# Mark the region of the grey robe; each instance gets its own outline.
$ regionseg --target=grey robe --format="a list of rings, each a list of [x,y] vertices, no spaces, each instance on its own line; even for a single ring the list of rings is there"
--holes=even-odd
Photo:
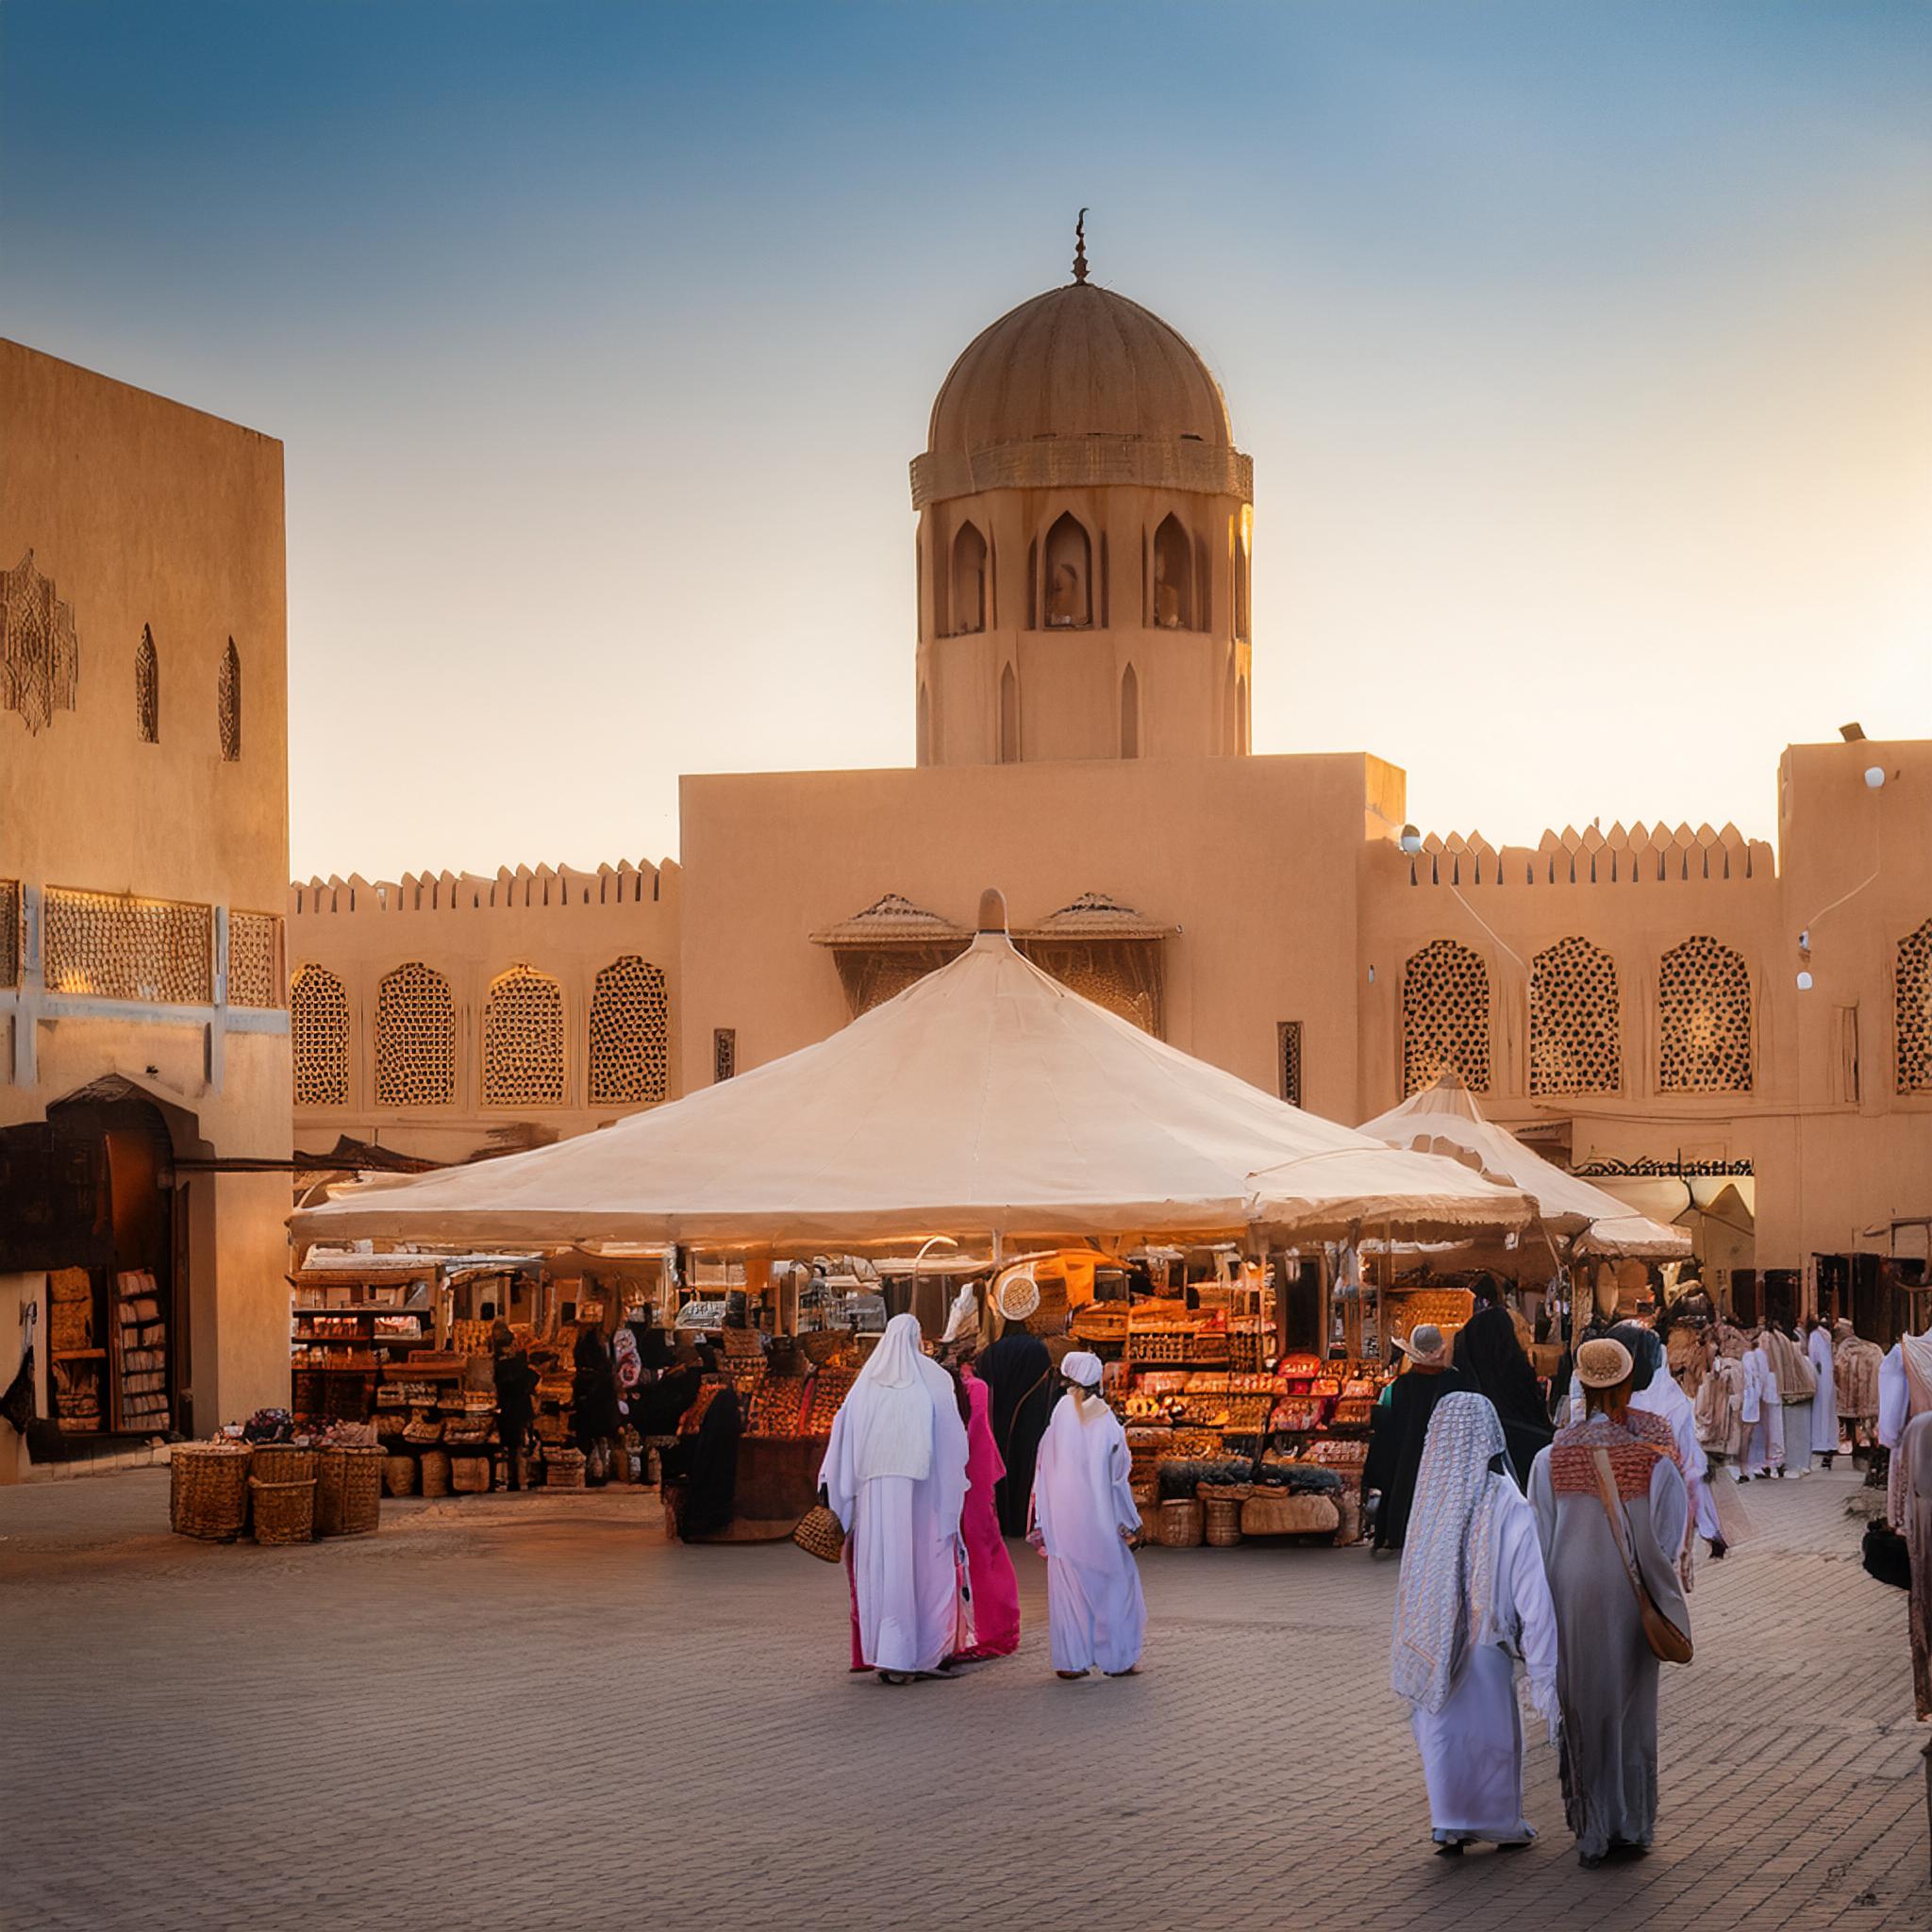
[[[1594,1478],[1585,1491],[1558,1491],[1552,1483],[1551,1457],[1566,1445],[1621,1447],[1635,1441],[1625,1431],[1599,1417],[1565,1429],[1535,1461],[1529,1490],[1546,1563],[1558,1632],[1557,1689],[1563,1726],[1560,1765],[1569,1824],[1584,1856],[1600,1857],[1613,1844],[1648,1845],[1654,1835],[1657,1806],[1658,1664],[1644,1637],[1638,1605]],[[1658,1609],[1682,1630],[1690,1631],[1690,1617],[1674,1557],[1685,1542],[1689,1506],[1685,1482],[1674,1459],[1657,1457],[1647,1494],[1622,1500],[1639,1569]]]

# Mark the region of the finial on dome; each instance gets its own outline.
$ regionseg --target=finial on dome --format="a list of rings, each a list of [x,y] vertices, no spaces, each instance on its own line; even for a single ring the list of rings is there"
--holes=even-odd
[[[1088,267],[1084,239],[1084,218],[1088,208],[1081,208],[1076,222],[1076,245],[1073,265],[1074,279],[1077,284],[1085,284],[1088,277]]]

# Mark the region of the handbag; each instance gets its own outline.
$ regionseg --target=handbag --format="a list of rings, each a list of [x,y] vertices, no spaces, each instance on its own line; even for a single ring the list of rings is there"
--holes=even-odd
[[[838,1563],[841,1560],[845,1533],[835,1513],[824,1503],[817,1503],[808,1511],[791,1532],[791,1541],[808,1555],[829,1563]]]
[[[1600,1448],[1592,1454],[1602,1501],[1610,1522],[1611,1533],[1637,1598],[1644,1637],[1654,1656],[1660,1661],[1688,1665],[1692,1659],[1693,1648],[1690,1634],[1681,1630],[1658,1608],[1642,1579],[1624,1535],[1626,1526],[1607,1453]]]

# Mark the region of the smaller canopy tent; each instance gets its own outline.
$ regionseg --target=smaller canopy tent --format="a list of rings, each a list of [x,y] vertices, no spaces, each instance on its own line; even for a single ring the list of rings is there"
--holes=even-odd
[[[1649,1219],[1600,1187],[1554,1166],[1483,1114],[1475,1100],[1455,1073],[1444,1073],[1436,1082],[1393,1108],[1363,1124],[1360,1132],[1396,1147],[1457,1158],[1493,1181],[1527,1194],[1553,1246],[1565,1241],[1574,1256],[1666,1261],[1690,1259],[1693,1248],[1687,1230]]]
[[[510,1157],[417,1176],[374,1178],[292,1218],[299,1241],[371,1237],[422,1242],[557,1243],[595,1240],[672,1241],[707,1248],[877,1247],[942,1232],[1056,1245],[1156,1235],[1290,1241],[1344,1237],[1368,1221],[1437,1236],[1528,1224],[1529,1203],[1452,1161],[1416,1156],[1301,1110],[1168,1045],[1069,990],[1025,960],[1002,930],[984,931],[956,958],[819,1043],[599,1131]]]

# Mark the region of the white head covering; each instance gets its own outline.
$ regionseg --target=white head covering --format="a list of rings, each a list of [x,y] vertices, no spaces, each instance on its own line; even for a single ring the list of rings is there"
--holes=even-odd
[[[1428,1426],[1402,1557],[1391,1650],[1391,1683],[1397,1695],[1430,1712],[1439,1712],[1452,1692],[1459,1666],[1483,1624],[1493,1590],[1493,1513],[1497,1493],[1491,1460],[1507,1447],[1497,1411],[1485,1396],[1459,1391],[1439,1400]]]
[[[847,1394],[840,1413],[852,1434],[853,1471],[859,1482],[886,1475],[924,1479],[930,1470],[934,1431],[934,1400],[922,1371],[921,1329],[917,1318],[908,1313],[891,1319]]]
[[[961,1287],[957,1297],[941,1340],[941,1346],[977,1338],[979,1321],[977,1289],[974,1283],[968,1282]]]
[[[1090,1391],[1099,1389],[1103,1374],[1102,1363],[1096,1355],[1083,1351],[1074,1351],[1065,1356],[1060,1364],[1060,1374],[1066,1378]]]

